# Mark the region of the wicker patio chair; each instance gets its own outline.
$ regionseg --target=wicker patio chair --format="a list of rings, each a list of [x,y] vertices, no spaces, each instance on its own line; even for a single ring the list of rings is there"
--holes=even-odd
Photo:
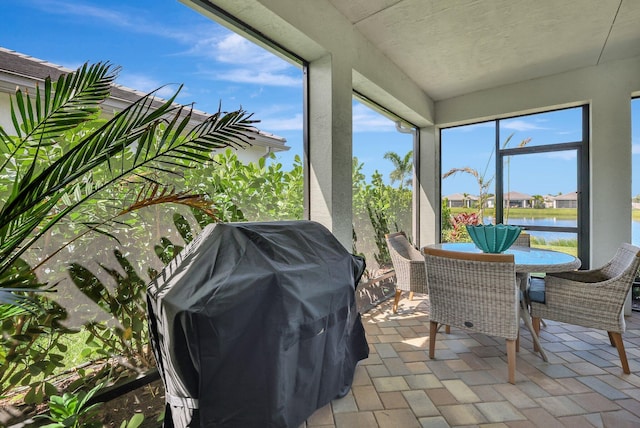
[[[520,292],[516,282],[514,255],[508,254],[462,253],[424,247],[423,252],[425,260],[429,291],[430,309],[430,329],[429,358],[434,359],[436,334],[441,325],[449,326],[506,339],[508,370],[508,381],[515,384],[515,373],[517,342],[519,331]]]
[[[393,313],[397,312],[398,306],[402,291],[408,291],[410,300],[413,300],[413,293],[421,293],[426,294],[428,291],[427,287],[424,260],[422,255],[408,240],[404,232],[387,233],[385,237],[396,276],[396,289],[393,307]]]
[[[624,243],[617,251],[612,260],[598,269],[547,274],[544,280],[536,284],[536,293],[529,293],[534,330],[539,334],[541,318],[607,331],[611,345],[617,348],[624,374],[630,374],[630,371],[622,338],[625,327],[623,312],[624,303],[640,266],[640,248]]]

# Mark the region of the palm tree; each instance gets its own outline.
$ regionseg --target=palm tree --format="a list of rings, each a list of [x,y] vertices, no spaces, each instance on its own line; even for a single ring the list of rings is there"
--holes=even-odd
[[[539,209],[544,208],[544,197],[541,195],[533,195],[534,208]]]
[[[384,159],[390,160],[394,166],[394,170],[390,174],[391,183],[399,182],[399,188],[401,189],[405,186],[412,186],[413,160],[413,151],[411,150],[402,157],[394,152],[386,152],[384,155]]]
[[[479,188],[478,201],[479,212],[478,215],[481,223],[483,219],[484,208],[487,200],[489,196],[488,191],[490,185],[493,179],[493,177],[485,181],[486,170],[484,174],[480,174],[477,170],[469,167],[465,167],[463,168],[453,168],[443,174],[442,179],[445,179],[449,177],[458,173],[466,173],[472,175],[476,180]]]
[[[108,63],[97,63],[92,65],[85,64],[76,71],[61,77],[54,84],[49,77],[41,88],[37,86],[33,97],[18,88],[11,102],[11,115],[15,136],[11,136],[0,126],[0,179],[6,182],[7,196],[0,209],[0,314],[14,313],[21,298],[15,291],[36,288],[29,269],[15,269],[22,255],[64,218],[96,198],[99,193],[132,176],[137,177],[142,185],[141,197],[149,199],[148,189],[156,185],[145,171],[173,174],[181,168],[189,168],[209,160],[212,150],[246,144],[253,120],[243,109],[225,113],[220,110],[197,125],[192,124],[192,108],[174,103],[182,87],[167,101],[159,100],[154,95],[160,88],[142,97],[89,133],[82,127],[99,116],[101,102],[107,98],[120,69]],[[84,223],[89,228],[105,234],[92,223]]]
[[[481,174],[475,169],[469,167],[459,168],[453,168],[443,174],[442,179],[445,179],[460,172],[472,175],[477,181],[479,189],[479,197],[478,201],[479,209],[479,216],[481,223],[483,219],[484,206],[490,195],[488,194],[489,187],[494,177],[487,179],[485,178],[492,158],[494,154],[495,149],[494,147],[487,161],[484,172]],[[507,195],[510,190],[510,160],[508,157],[507,162]],[[514,134],[508,136],[502,146],[502,150],[507,147]],[[523,147],[530,142],[531,138],[527,138],[522,140],[517,147]],[[508,209],[507,211],[507,219],[508,217]]]
[[[507,157],[506,163],[507,165],[507,171],[506,175],[507,179],[507,196],[506,211],[504,220],[508,222],[510,207],[510,163],[511,157]],[[516,147],[521,148],[527,145],[531,141],[531,137],[523,139]],[[513,132],[505,141],[503,144],[502,149],[505,149],[508,145],[510,141],[514,134]]]

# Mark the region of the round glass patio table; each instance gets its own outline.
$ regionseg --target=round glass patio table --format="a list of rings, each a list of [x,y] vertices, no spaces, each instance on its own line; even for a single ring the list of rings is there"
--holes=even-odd
[[[516,277],[519,286],[522,291],[521,309],[520,314],[532,337],[535,347],[545,362],[548,361],[546,354],[540,343],[537,335],[535,334],[529,312],[529,302],[527,290],[530,278],[530,273],[545,273],[560,272],[574,270],[580,267],[581,263],[580,259],[569,254],[551,250],[536,248],[517,246],[513,246],[502,253],[505,254],[512,254],[514,258]],[[473,253],[483,253],[473,242],[467,242],[465,243],[444,243],[429,245],[427,247],[451,251]]]
[[[581,263],[580,259],[569,254],[561,252],[537,248],[513,246],[502,253],[505,254],[514,254],[516,273],[546,273],[567,271],[574,270],[580,267]],[[427,246],[430,248],[436,248],[451,251],[479,253],[483,252],[471,242],[457,243],[442,243]]]

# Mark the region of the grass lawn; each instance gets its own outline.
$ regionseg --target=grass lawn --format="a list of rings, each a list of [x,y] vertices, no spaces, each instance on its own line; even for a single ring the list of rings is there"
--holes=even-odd
[[[577,246],[568,246],[546,245],[538,245],[534,243],[532,243],[531,247],[561,252],[569,254],[575,257],[577,257]]]
[[[558,209],[550,208],[541,209],[525,208],[509,208],[509,216],[516,218],[547,218],[551,217],[561,219],[575,219],[577,214],[577,209],[563,208]],[[476,212],[476,209],[462,208],[456,208],[450,208],[452,214],[457,214],[463,212]],[[632,209],[632,221],[640,221],[640,209]],[[495,214],[494,209],[485,209],[485,216],[489,216],[493,217]],[[506,215],[506,209],[505,211],[505,217]]]

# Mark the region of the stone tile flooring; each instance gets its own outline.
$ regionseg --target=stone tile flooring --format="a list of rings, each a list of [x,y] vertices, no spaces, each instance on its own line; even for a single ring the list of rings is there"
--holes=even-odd
[[[516,385],[507,383],[506,349],[504,340],[454,329],[448,334],[438,334],[435,360],[428,359],[429,323],[427,296],[416,295],[413,301],[403,298],[398,314],[392,314],[390,299],[362,315],[370,350],[369,358],[358,364],[351,392],[317,411],[305,423],[306,428],[334,427],[338,428],[369,427],[391,428],[476,426],[499,427],[640,427],[640,312],[626,318],[627,330],[623,336],[632,375],[623,375],[616,349],[611,346],[606,332],[553,322],[542,328],[541,340],[549,358],[548,364],[532,351],[531,337],[525,326],[521,328],[520,350],[516,363]]]

